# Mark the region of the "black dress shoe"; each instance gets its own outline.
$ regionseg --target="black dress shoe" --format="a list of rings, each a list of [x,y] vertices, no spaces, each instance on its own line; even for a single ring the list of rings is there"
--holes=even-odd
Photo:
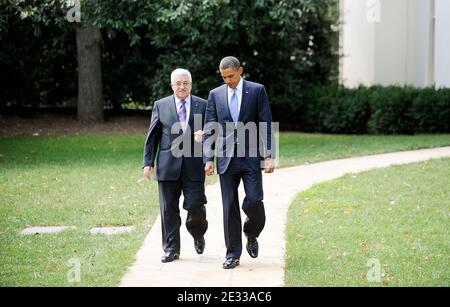
[[[161,262],[164,263],[171,262],[175,260],[179,259],[179,254],[180,253],[176,252],[169,251],[168,253],[167,251],[161,259]]]
[[[232,269],[239,265],[240,264],[240,260],[237,258],[229,257],[231,258],[227,258],[225,262],[223,264],[223,269]]]
[[[249,254],[252,258],[256,258],[258,257],[258,253],[259,247],[257,240],[255,237],[250,237],[249,235],[247,243],[246,248]]]
[[[204,237],[200,238],[202,239],[194,240],[194,246],[197,253],[198,254],[202,254],[204,250],[205,246],[205,241]]]

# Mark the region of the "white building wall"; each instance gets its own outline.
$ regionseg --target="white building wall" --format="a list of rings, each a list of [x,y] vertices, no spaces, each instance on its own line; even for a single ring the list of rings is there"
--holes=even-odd
[[[406,52],[408,61],[406,66],[407,72],[407,78],[405,84],[411,84],[417,86],[432,86],[435,82],[435,48],[436,46],[434,17],[435,11],[435,0],[406,0],[408,15],[408,45]],[[448,14],[450,18],[450,10]]]
[[[367,11],[365,1],[351,0],[341,1],[341,23],[342,27],[341,36],[341,50],[342,56],[340,66],[340,78],[344,84],[350,87],[354,87],[360,84],[372,84],[374,79],[375,69],[375,64],[374,60],[375,54],[375,28],[373,23],[367,22]]]
[[[449,86],[450,82],[450,13],[450,0],[341,0],[341,52],[343,56],[340,65],[341,69],[340,74],[341,82],[348,87],[354,87],[361,84],[368,85],[378,84],[385,85],[397,84],[402,85],[407,84],[421,87],[435,84]],[[436,25],[434,25],[433,14],[436,9]]]
[[[375,23],[375,56],[374,60],[376,69],[373,83],[385,85],[400,83],[405,83],[408,78],[408,73],[407,64],[411,54],[407,52],[412,50],[406,47],[413,42],[408,42],[408,37],[407,2],[410,0],[381,0],[380,5],[381,9],[380,22]]]
[[[418,86],[427,86],[433,84],[434,78],[431,69],[433,57],[433,42],[432,1],[428,0],[406,0],[407,12],[405,18],[407,21],[406,35],[407,39],[405,54],[406,62],[405,61],[406,78],[403,83]]]
[[[436,29],[435,36],[435,42],[436,40],[435,49],[435,81],[437,87],[450,87],[450,0],[437,0],[435,5],[436,11],[435,16],[436,20],[435,29]]]

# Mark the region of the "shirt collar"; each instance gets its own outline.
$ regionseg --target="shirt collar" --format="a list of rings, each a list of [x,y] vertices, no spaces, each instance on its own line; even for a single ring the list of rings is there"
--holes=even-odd
[[[186,104],[186,105],[190,104],[191,98],[190,94],[185,100]],[[181,99],[177,98],[174,94],[176,104],[179,105],[181,104]]]
[[[240,81],[237,87],[236,86],[237,92],[238,93],[242,93],[243,85],[243,79],[241,76]],[[231,87],[226,87],[228,88],[228,93],[231,94],[233,93],[233,89],[229,88]]]

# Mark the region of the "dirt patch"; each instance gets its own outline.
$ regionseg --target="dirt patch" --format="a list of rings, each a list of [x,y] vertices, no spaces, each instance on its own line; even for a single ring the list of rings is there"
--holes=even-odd
[[[146,135],[150,122],[150,114],[128,115],[122,115],[108,116],[104,122],[98,123],[89,122],[85,123],[76,120],[76,116],[71,114],[37,114],[29,116],[0,115],[0,136],[36,136],[71,135]]]

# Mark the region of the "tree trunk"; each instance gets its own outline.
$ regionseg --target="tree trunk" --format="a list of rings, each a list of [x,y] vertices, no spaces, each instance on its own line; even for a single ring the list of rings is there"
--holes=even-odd
[[[84,28],[78,27],[76,31],[78,66],[78,93],[77,114],[78,120],[85,121],[99,121],[104,120],[104,113],[103,92],[102,81],[101,58],[101,48],[102,36],[100,30],[96,27],[91,26]]]

